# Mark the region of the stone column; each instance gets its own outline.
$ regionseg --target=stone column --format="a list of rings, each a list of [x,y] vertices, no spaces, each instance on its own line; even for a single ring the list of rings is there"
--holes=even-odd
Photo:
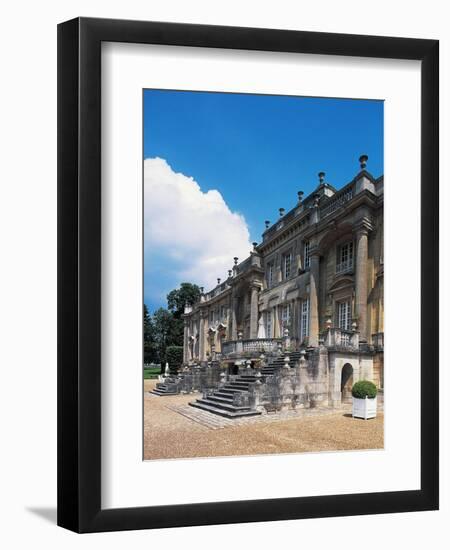
[[[205,327],[204,312],[202,311],[200,312],[199,329],[199,360],[202,361],[206,359],[205,350]]]
[[[251,285],[251,293],[250,316],[250,339],[256,339],[258,331],[258,295],[259,287],[256,285]]]
[[[277,305],[272,308],[272,328],[273,338],[279,338],[280,336],[280,332],[279,317],[278,312],[279,306]]]
[[[367,327],[367,310],[368,284],[367,280],[368,276],[367,272],[368,266],[368,227],[361,225],[356,229],[356,265],[355,288],[355,313],[358,319],[357,323],[361,342],[368,342]]]
[[[314,347],[318,346],[319,332],[319,323],[318,300],[319,278],[319,265],[320,257],[317,250],[310,250],[310,277],[309,314],[309,345]]]
[[[185,319],[184,322],[184,329],[183,350],[183,362],[186,363],[190,360],[189,353],[189,323],[187,319]]]
[[[233,293],[231,301],[231,340],[237,340],[237,312],[238,298]]]

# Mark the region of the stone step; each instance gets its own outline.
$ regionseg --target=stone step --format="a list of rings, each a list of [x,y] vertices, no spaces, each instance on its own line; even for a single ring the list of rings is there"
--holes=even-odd
[[[240,392],[236,391],[231,391],[225,390],[225,391],[221,389],[216,391],[215,391],[213,395],[219,397],[227,399],[232,399],[235,394]]]
[[[248,386],[232,385],[234,386],[228,385],[230,386],[226,386],[222,389],[229,390],[236,392],[238,391],[243,392],[248,392],[249,390]]]
[[[226,397],[220,396],[215,393],[213,394],[208,396],[207,399],[211,401],[216,401],[220,403],[231,404],[233,404],[233,397],[229,396]]]
[[[239,382],[230,382],[227,384],[225,384],[224,388],[226,388],[228,390],[241,390],[248,391],[248,384],[246,384]]]
[[[248,409],[246,410],[230,411],[226,410],[205,402],[201,402],[199,400],[189,403],[190,406],[204,410],[224,417],[231,418],[235,418],[260,415],[260,412]]]
[[[201,398],[196,400],[197,403],[205,404],[209,406],[212,406],[219,409],[231,412],[239,412],[251,410],[249,406],[239,406],[228,403],[219,402],[211,400],[209,398]]]
[[[248,391],[249,390],[236,389],[232,389],[222,388],[216,393],[224,394],[230,396],[232,396],[237,393],[240,393]]]
[[[177,392],[167,390],[163,391],[155,388],[155,389],[150,392],[151,393],[154,395],[160,396],[169,395],[178,395]]]

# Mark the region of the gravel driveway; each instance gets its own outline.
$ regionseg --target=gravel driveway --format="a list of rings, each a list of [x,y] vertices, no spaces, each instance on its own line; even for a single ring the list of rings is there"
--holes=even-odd
[[[144,383],[144,456],[145,460],[156,459],[289,453],[365,449],[382,449],[384,440],[384,415],[381,410],[375,419],[368,420],[352,419],[349,408],[337,411],[289,412],[278,418],[267,415],[248,422],[220,422],[220,418],[210,413],[202,413],[211,416],[211,422],[203,422],[203,418],[185,416],[194,408],[185,406],[197,397],[197,394],[157,397],[147,393],[157,382],[147,379]]]

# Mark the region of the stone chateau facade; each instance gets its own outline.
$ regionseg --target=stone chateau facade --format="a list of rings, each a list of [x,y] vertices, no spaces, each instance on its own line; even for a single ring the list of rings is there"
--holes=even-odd
[[[271,385],[277,379],[277,391],[282,402],[288,394],[290,401],[300,392],[300,402],[308,407],[306,393],[326,405],[336,406],[349,396],[352,384],[359,379],[370,379],[383,388],[383,177],[375,178],[366,170],[367,156],[360,156],[360,170],[351,181],[339,189],[326,182],[325,174],[321,171],[317,188],[305,199],[300,191],[295,206],[287,212],[281,207],[275,224],[266,220],[261,243],[254,243],[249,256],[241,261],[236,257],[225,281],[218,278],[216,287],[202,294],[200,301],[191,307],[186,307],[184,317],[184,372],[199,376],[204,371],[199,390],[204,392],[204,402],[192,405],[214,409],[208,398],[208,391],[231,381],[234,385],[247,382],[255,389],[269,396]],[[257,409],[258,397],[253,390],[252,410]],[[226,403],[226,393],[219,393],[218,402]],[[215,375],[206,372],[215,364],[218,369]],[[241,399],[243,394],[234,392]]]

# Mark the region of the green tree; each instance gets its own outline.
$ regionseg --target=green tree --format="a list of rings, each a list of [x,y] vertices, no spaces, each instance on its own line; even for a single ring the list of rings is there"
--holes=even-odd
[[[166,360],[169,364],[170,371],[173,373],[176,373],[180,367],[183,361],[183,347],[181,346],[171,345],[166,347]]]
[[[172,342],[174,329],[173,322],[173,316],[171,312],[164,308],[160,308],[154,312],[152,319],[154,330],[154,339],[158,352],[158,357],[160,362],[163,363],[165,359],[166,347]]]
[[[150,363],[159,361],[158,352],[155,341],[154,327],[148,308],[146,304],[144,304],[143,315],[143,331],[144,363]]]
[[[192,305],[198,301],[199,301],[201,293],[199,288],[196,284],[184,282],[185,283],[181,283],[180,288],[175,289],[168,293],[167,298],[168,309],[171,311],[176,319],[180,319],[184,311],[185,304]]]
[[[153,362],[160,363],[163,371],[165,366],[165,362],[168,361],[166,350],[170,346],[182,349],[184,337],[184,322],[182,318],[184,307],[186,303],[192,305],[200,299],[200,290],[197,285],[190,283],[182,283],[178,289],[174,289],[167,295],[168,309],[164,308],[158,308],[151,316],[148,308],[144,303],[143,314],[144,348],[144,363]],[[181,356],[180,365],[182,361],[182,354]],[[176,353],[180,354],[179,349]]]

